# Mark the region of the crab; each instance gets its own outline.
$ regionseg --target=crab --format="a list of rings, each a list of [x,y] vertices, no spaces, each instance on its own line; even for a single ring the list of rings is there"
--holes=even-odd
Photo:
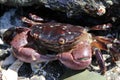
[[[99,65],[101,73],[105,73],[106,69],[105,65],[105,61],[103,59],[101,51],[102,50],[110,51],[112,54],[113,61],[114,60],[119,60],[120,58],[120,52],[117,50],[116,45],[119,44],[120,46],[120,41],[116,39],[106,37],[102,36],[96,36],[93,34],[89,33],[89,31],[94,30],[107,30],[113,26],[110,24],[111,23],[94,26],[90,28],[85,28],[81,26],[73,25],[64,23],[60,23],[53,21],[46,21],[39,17],[33,14],[30,14],[30,18],[32,19],[29,19],[25,17],[22,18],[22,21],[28,24],[31,27],[13,27],[9,29],[3,34],[3,38],[4,42],[12,46],[14,56],[22,61],[29,63],[36,62],[42,62],[58,60],[67,67],[71,69],[77,70],[86,69],[91,63],[92,59],[92,55],[95,55]],[[48,52],[53,51],[50,53]]]

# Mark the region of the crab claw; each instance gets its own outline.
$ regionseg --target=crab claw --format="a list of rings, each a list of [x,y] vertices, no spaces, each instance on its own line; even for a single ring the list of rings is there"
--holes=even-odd
[[[64,52],[60,54],[58,54],[58,58],[61,62],[62,63],[67,67],[75,70],[79,70],[87,68],[91,63],[91,54],[92,56],[91,46],[86,43],[85,42],[83,46],[83,43],[81,43],[79,44],[73,49],[67,52]]]

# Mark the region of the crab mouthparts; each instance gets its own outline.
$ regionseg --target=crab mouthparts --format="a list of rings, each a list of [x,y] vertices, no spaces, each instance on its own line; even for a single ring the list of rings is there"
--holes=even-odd
[[[73,58],[75,62],[86,62],[91,61],[91,58],[89,57],[84,57],[82,58]]]
[[[91,58],[86,58],[88,57],[84,58],[77,58],[76,60],[82,61],[89,60]]]

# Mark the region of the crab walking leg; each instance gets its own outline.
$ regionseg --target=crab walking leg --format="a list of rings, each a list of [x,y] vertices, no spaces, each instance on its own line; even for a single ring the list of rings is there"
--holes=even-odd
[[[92,46],[94,50],[92,51],[94,51],[93,54],[95,55],[98,62],[98,64],[100,68],[101,74],[104,74],[106,71],[105,61],[103,59],[102,52],[101,54],[100,50],[107,50],[107,46],[103,43],[98,41],[93,41],[95,42],[92,42],[91,46]]]
[[[111,55],[112,57],[113,62],[120,60],[120,50],[119,52],[120,41],[118,39],[106,38],[101,36],[97,36],[96,39],[97,40],[102,43],[106,45],[107,49]],[[103,50],[103,49],[102,48],[102,50]]]
[[[113,44],[119,44],[120,46],[120,41],[119,40],[115,38],[116,39],[110,38],[109,38],[101,36],[96,36],[95,39],[106,44],[112,43]]]
[[[29,19],[25,17],[22,17],[22,21],[29,24],[31,27],[32,25],[43,24],[40,22],[36,22]]]
[[[119,41],[116,39],[107,38],[100,36],[98,36],[93,38],[97,39],[93,42],[92,43],[91,45],[95,48],[94,54],[96,55],[98,62],[99,65],[102,72],[102,74],[104,74],[106,70],[106,68],[104,64],[105,64],[104,59],[103,61],[102,55],[100,51],[101,50],[111,51],[110,52],[111,55],[114,63],[115,61],[120,59],[120,53],[118,49],[114,46],[112,45],[115,44],[119,44]],[[99,49],[99,50],[98,51],[98,49]]]
[[[107,46],[103,43],[98,41],[93,41],[91,44],[92,47],[94,48],[94,47],[99,49],[102,50],[107,50]]]
[[[89,29],[92,30],[107,30],[112,27],[112,24],[108,23],[109,24],[105,24],[94,26],[91,28]]]
[[[30,13],[29,12],[29,16],[32,20],[40,22],[44,21],[42,18],[34,14]]]
[[[104,74],[106,72],[106,68],[105,63],[103,59],[102,53],[100,51],[100,49],[99,51],[96,47],[94,53],[95,51],[95,55],[98,62],[98,64],[100,68],[101,74]]]
[[[111,44],[108,44],[108,49],[110,52],[109,53],[111,54],[113,62],[120,60],[120,53],[119,49],[115,47]]]

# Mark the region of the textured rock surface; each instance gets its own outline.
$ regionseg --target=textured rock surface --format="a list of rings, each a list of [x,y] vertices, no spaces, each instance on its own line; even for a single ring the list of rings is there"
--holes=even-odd
[[[31,6],[35,4],[40,5],[38,6],[44,5],[44,6],[54,10],[58,10],[66,13],[68,17],[75,15],[78,15],[83,13],[87,13],[93,16],[101,16],[108,12],[109,10],[112,11],[111,8],[111,7],[115,7],[116,5],[120,5],[120,1],[118,0],[51,0],[53,1],[49,0],[0,0],[0,3],[3,4],[15,6]],[[116,8],[118,8],[117,6]]]

